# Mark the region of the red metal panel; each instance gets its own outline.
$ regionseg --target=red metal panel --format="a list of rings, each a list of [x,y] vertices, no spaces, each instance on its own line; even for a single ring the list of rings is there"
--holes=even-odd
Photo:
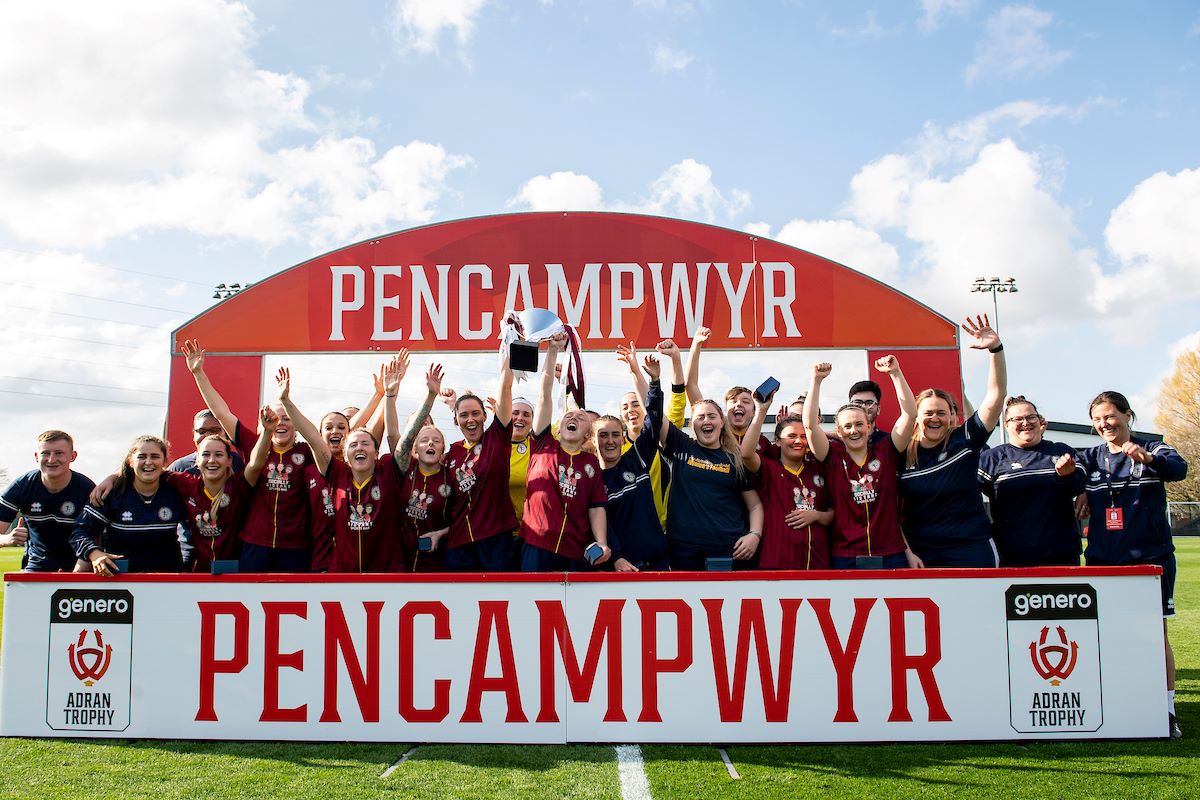
[[[257,430],[257,419],[262,381],[263,358],[259,356],[208,356],[205,360],[205,370],[211,381],[228,403],[233,413]],[[169,459],[173,460],[193,451],[192,423],[195,413],[206,407],[182,355],[174,353],[171,358],[166,436],[170,445]]]

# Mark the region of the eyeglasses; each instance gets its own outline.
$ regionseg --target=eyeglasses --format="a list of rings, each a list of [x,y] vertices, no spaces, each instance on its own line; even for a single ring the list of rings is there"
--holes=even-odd
[[[848,402],[852,405],[862,408],[874,407],[879,405],[879,401],[872,399],[867,400],[858,399],[852,400]]]
[[[1040,415],[1036,414],[1027,415],[1018,417],[1012,417],[1007,420],[1008,423],[1024,423],[1032,425],[1040,422]]]
[[[212,428],[206,428],[194,429],[194,432],[199,435],[221,435],[224,431],[220,426]]]

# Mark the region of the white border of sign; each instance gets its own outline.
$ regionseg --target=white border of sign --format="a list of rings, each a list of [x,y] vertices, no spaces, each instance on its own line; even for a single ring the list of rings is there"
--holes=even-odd
[[[215,739],[539,743],[592,742],[807,742],[1145,738],[1166,736],[1167,714],[1157,567],[899,571],[887,573],[673,573],[619,577],[608,574],[248,576],[135,575],[109,581],[86,576],[11,574],[6,581],[0,689],[0,735]],[[129,593],[131,625],[112,599]]]

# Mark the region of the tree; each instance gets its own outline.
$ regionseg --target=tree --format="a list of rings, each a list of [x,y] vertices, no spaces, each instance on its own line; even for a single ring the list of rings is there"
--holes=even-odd
[[[1175,501],[1200,501],[1200,346],[1182,353],[1176,360],[1173,372],[1164,382],[1161,390],[1155,422],[1165,441],[1177,449],[1190,466],[1186,480],[1166,484],[1169,499]]]

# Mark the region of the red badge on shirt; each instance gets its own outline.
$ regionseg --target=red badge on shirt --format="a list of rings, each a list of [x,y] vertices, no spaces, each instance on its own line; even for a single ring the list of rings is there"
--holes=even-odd
[[[1105,521],[1106,529],[1110,531],[1119,531],[1123,529],[1123,508],[1111,507],[1105,510]]]

